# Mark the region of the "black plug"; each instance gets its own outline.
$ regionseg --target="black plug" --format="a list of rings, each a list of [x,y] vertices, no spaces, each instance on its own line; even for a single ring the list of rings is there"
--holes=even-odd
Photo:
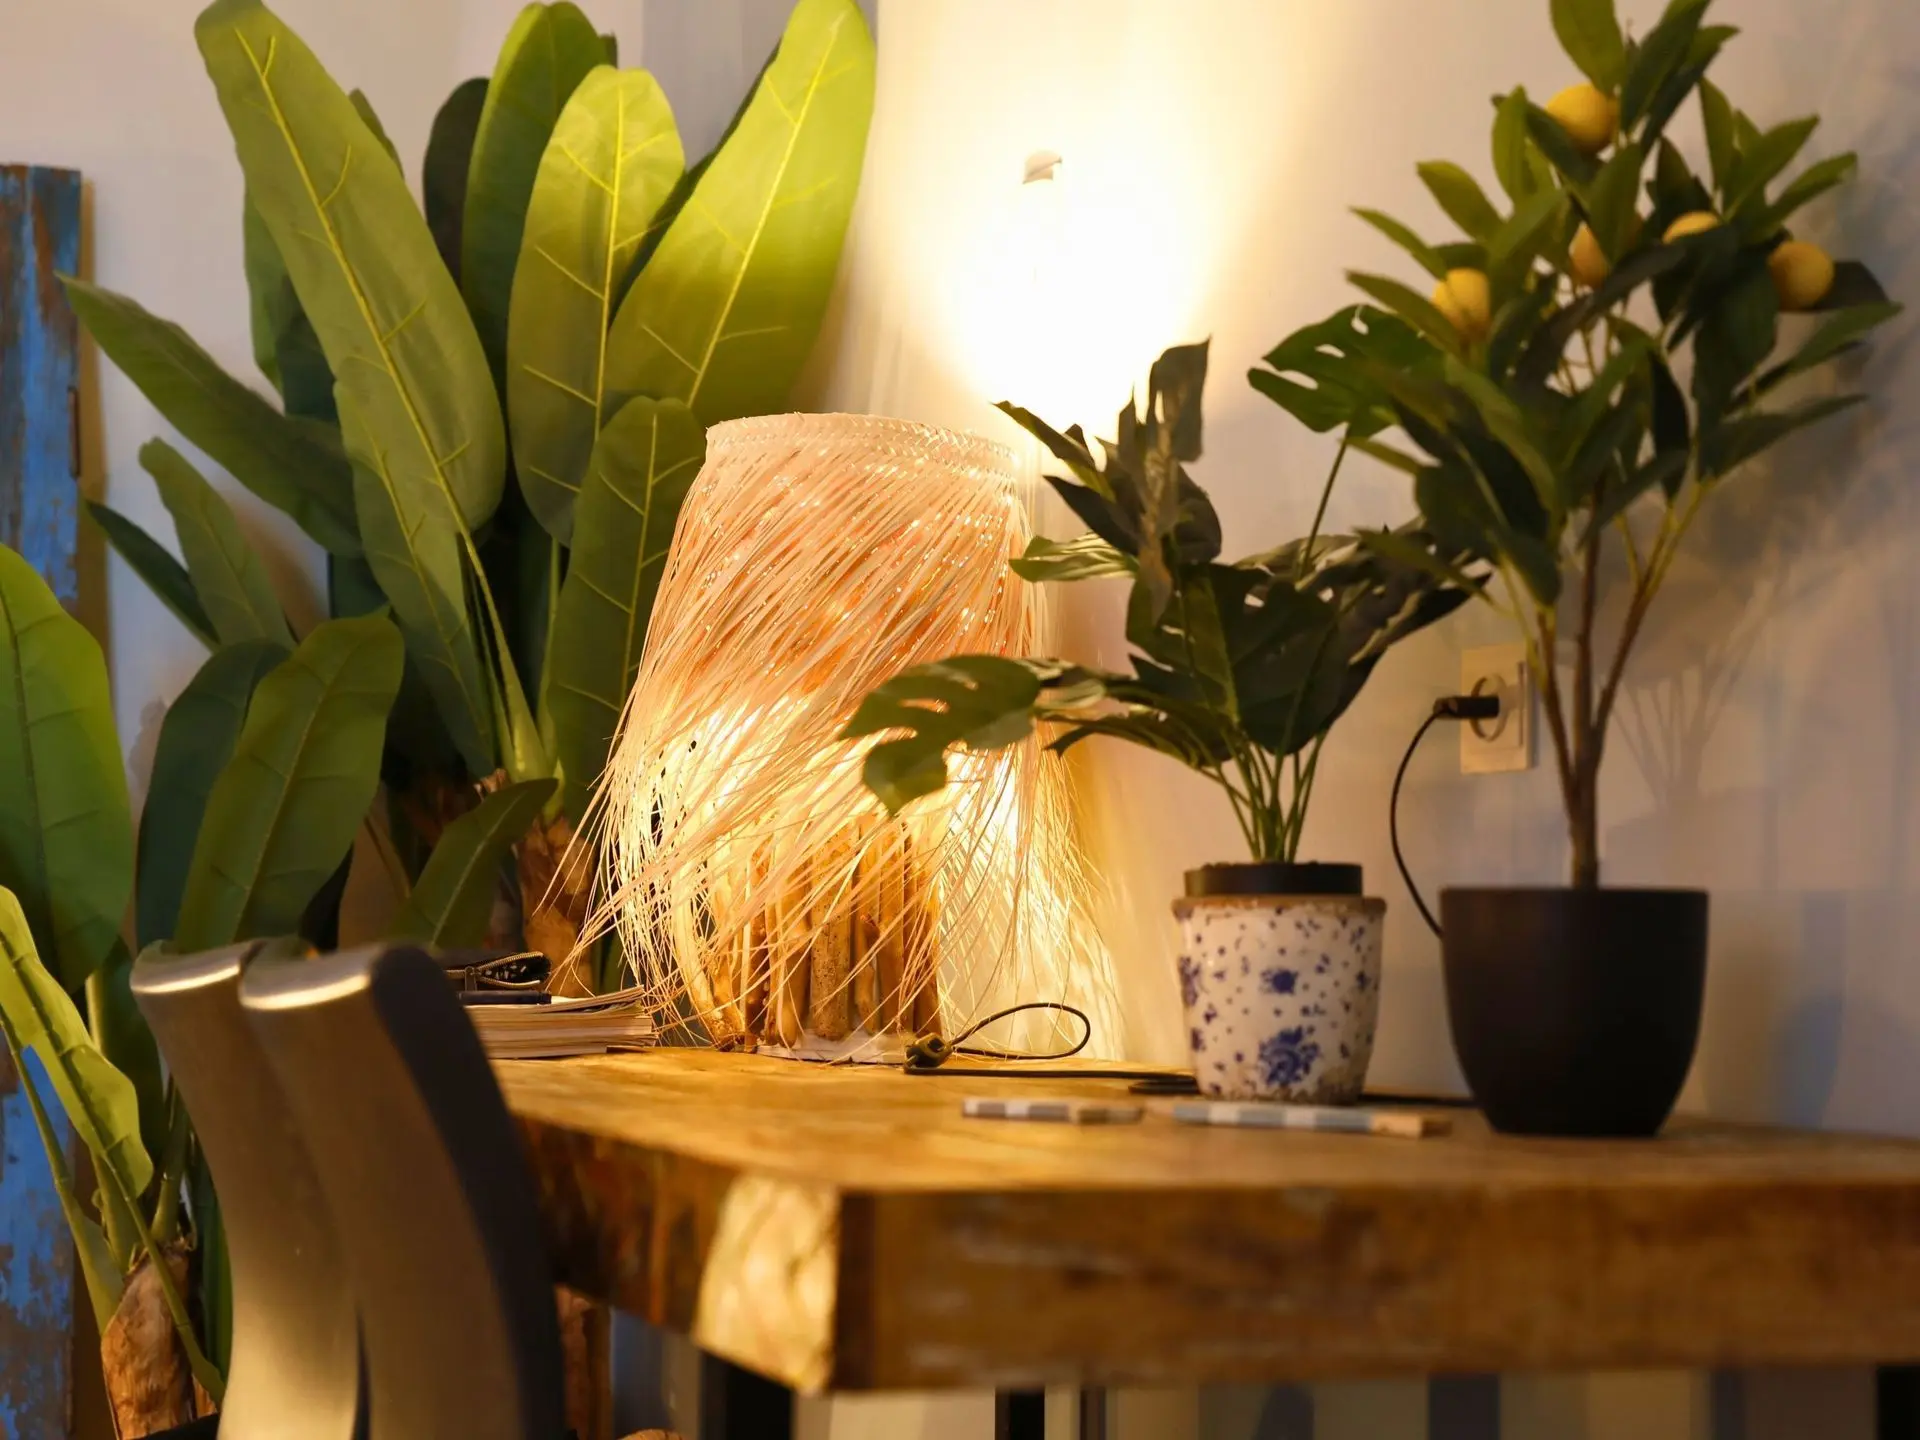
[[[1497,693],[1446,696],[1434,701],[1432,717],[1470,721],[1491,720],[1499,717],[1503,703]]]

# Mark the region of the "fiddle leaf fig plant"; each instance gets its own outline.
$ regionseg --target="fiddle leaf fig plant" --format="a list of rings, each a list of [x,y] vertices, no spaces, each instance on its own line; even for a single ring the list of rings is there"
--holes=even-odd
[[[948,751],[1003,749],[1045,724],[1057,752],[1101,734],[1165,754],[1207,778],[1225,793],[1254,860],[1295,860],[1324,740],[1389,646],[1463,604],[1465,593],[1441,577],[1454,560],[1416,527],[1393,532],[1405,554],[1389,556],[1322,529],[1330,494],[1349,446],[1371,442],[1364,423],[1344,434],[1308,535],[1274,549],[1223,563],[1221,525],[1208,497],[1185,469],[1203,453],[1201,400],[1209,347],[1202,344],[1170,348],[1152,367],[1144,410],[1130,399],[1098,456],[1078,426],[1062,432],[1017,405],[999,407],[1045,445],[1068,473],[1046,477],[1089,532],[1064,543],[1037,537],[1011,566],[1027,581],[1045,583],[1119,577],[1132,582],[1126,622],[1131,674],[1058,661],[963,654],[908,669],[869,694],[846,728],[843,739],[882,735],[863,761],[865,782],[892,812],[948,782]],[[1296,351],[1320,354],[1315,335],[1379,354],[1406,348],[1408,327],[1383,311],[1352,307],[1295,338]],[[1349,409],[1377,391],[1377,382],[1357,371],[1349,377]]]
[[[1506,617],[1525,636],[1566,811],[1574,886],[1599,884],[1598,776],[1628,660],[1680,546],[1706,500],[1786,437],[1858,405],[1865,396],[1806,384],[1899,312],[1863,263],[1834,259],[1792,228],[1805,205],[1852,176],[1854,155],[1828,156],[1787,177],[1819,123],[1811,115],[1763,128],[1706,77],[1735,28],[1706,23],[1709,0],[1672,0],[1644,36],[1626,35],[1609,0],[1553,0],[1554,26],[1571,61],[1588,77],[1538,106],[1522,88],[1495,99],[1491,166],[1505,197],[1497,203],[1463,167],[1435,160],[1418,171],[1458,236],[1432,245],[1403,223],[1370,210],[1357,212],[1433,277],[1431,297],[1392,277],[1353,273],[1351,283],[1398,315],[1413,333],[1408,358],[1366,366],[1380,393],[1366,403],[1372,428],[1395,427],[1411,446],[1372,442],[1372,452],[1408,472],[1428,532],[1467,561],[1455,581]],[[1704,127],[1706,167],[1699,170],[1666,132],[1689,105]],[[1617,629],[1600,624],[1610,564],[1624,569],[1624,603]],[[1269,391],[1310,424],[1321,395]],[[1379,556],[1404,555],[1398,536],[1362,534],[1359,541]]]
[[[566,953],[578,937],[587,888],[552,882],[601,773],[639,660],[677,509],[703,457],[706,425],[783,406],[824,316],[859,178],[873,96],[875,47],[855,0],[797,0],[780,43],[718,148],[689,169],[671,108],[652,75],[618,68],[614,44],[571,2],[528,4],[511,29],[491,77],[462,83],[435,117],[422,171],[423,213],[366,96],[343,89],[294,31],[258,0],[214,0],[194,31],[245,177],[244,238],[254,358],[280,402],[226,372],[184,331],[123,296],[69,279],[74,307],[104,351],[188,440],[262,499],[288,513],[328,555],[330,612],[338,619],[386,609],[405,640],[405,676],[393,705],[382,766],[404,893],[447,826],[500,786],[538,786],[542,797],[505,894],[519,903],[519,930],[493,939]],[[91,508],[107,538],[192,632],[210,642],[295,638],[184,456],[155,451],[153,472],[166,489],[187,566],[120,513]],[[603,517],[581,545],[591,564],[575,565],[576,514]],[[524,802],[492,816],[524,820]]]

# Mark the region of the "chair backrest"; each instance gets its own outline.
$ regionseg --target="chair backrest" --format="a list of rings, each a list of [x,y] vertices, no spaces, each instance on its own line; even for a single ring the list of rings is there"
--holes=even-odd
[[[418,948],[367,947],[313,959],[260,958],[243,977],[242,1001],[300,1121],[329,1200],[360,1310],[375,1439],[444,1436],[473,1440],[556,1440],[565,1433],[562,1358],[535,1196],[518,1137],[477,1035],[442,972]]]
[[[257,945],[251,943],[186,957],[143,959],[134,966],[130,984],[196,1127],[220,1200],[233,1283],[232,1356],[220,1432],[229,1440],[354,1440],[366,1433],[356,1311],[326,1198],[278,1080],[240,1004],[241,974]]]

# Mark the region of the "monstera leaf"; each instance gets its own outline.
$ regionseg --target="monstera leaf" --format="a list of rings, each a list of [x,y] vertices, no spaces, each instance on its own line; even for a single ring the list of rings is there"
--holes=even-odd
[[[612,412],[604,395],[605,339],[620,278],[628,273],[650,222],[682,173],[684,157],[670,107],[651,75],[600,67],[580,83],[554,129],[533,188],[513,291],[506,386],[517,475],[529,506],[547,532],[562,543],[571,543],[574,502],[585,474],[597,434]]]
[[[600,436],[578,506],[575,546],[560,597],[550,661],[548,700],[566,787],[565,810],[579,819],[601,773],[626,699],[638,672],[653,603],[664,569],[679,510],[704,458],[704,434],[698,421],[683,404],[640,399],[626,405]]]
[[[813,342],[828,300],[856,190],[873,103],[874,45],[855,0],[799,0],[777,52],[726,142],[708,164],[622,302],[608,340],[607,385],[619,395],[683,399],[704,424],[781,409]]]
[[[850,740],[890,731],[908,732],[873,745],[863,764],[863,780],[893,814],[912,800],[943,788],[947,778],[945,755],[949,749],[994,750],[1014,744],[1030,734],[1045,691],[1055,691],[1056,702],[1065,706],[1100,693],[1092,673],[1054,660],[1019,660],[987,655],[958,655],[905,670],[872,691],[863,701],[839,738]]]
[[[294,933],[309,901],[345,857],[377,791],[386,719],[400,684],[404,652],[400,635],[383,615],[319,624],[290,657],[258,682],[232,757],[212,785],[181,902],[173,943],[182,952],[206,949],[243,939]]]
[[[505,479],[504,427],[487,362],[458,289],[445,269],[404,178],[350,100],[294,32],[256,0],[216,0],[196,22],[196,37],[236,144],[249,195],[287,264],[288,274],[330,364],[341,397],[350,403],[382,462],[404,486],[433,487],[446,495],[452,522],[471,530],[493,514]]]
[[[521,11],[503,46],[481,108],[472,146],[463,209],[460,280],[494,374],[504,374],[511,293],[528,207],[543,152],[567,99],[589,72],[609,59],[606,46],[590,21],[574,4],[531,4]]]
[[[103,656],[92,636],[66,612],[27,561],[10,549],[0,548],[0,796],[0,884],[10,889],[63,984],[74,990],[103,962],[115,943],[132,882],[133,845],[127,793]]]

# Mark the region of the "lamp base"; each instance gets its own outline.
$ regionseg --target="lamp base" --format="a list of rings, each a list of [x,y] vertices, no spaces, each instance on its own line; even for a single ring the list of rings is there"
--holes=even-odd
[[[907,1046],[911,1037],[895,1032],[872,1034],[864,1030],[857,1030],[837,1040],[830,1040],[809,1031],[803,1033],[800,1043],[792,1045],[764,1039],[755,1049],[754,1053],[779,1058],[810,1062],[903,1065],[907,1058]]]

